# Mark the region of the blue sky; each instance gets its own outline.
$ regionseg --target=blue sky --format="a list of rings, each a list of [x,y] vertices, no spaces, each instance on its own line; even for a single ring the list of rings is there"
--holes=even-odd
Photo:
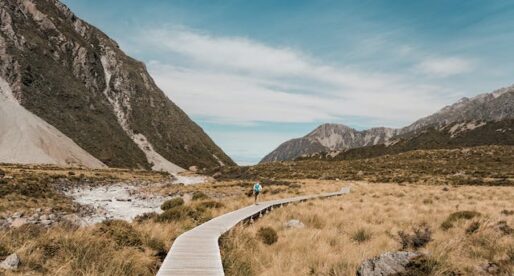
[[[287,139],[303,136],[318,125],[325,122],[342,123],[358,129],[377,126],[400,127],[432,113],[462,97],[491,91],[514,83],[514,1],[284,1],[267,0],[251,1],[228,0],[222,1],[106,0],[63,0],[80,17],[99,28],[116,40],[127,54],[146,63],[152,76],[163,91],[182,108],[239,164],[254,163]]]

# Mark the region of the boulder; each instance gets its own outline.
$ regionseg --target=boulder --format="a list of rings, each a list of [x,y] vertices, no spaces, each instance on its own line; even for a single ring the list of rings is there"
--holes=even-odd
[[[49,226],[54,222],[51,220],[46,219],[48,220],[41,220],[40,223],[41,225],[45,226]]]
[[[73,225],[80,226],[85,225],[86,223],[84,220],[77,215],[75,214],[69,214],[62,217],[63,220],[67,221]]]
[[[198,167],[196,166],[190,166],[189,169],[189,171],[197,173],[196,172],[198,171]]]
[[[478,272],[481,273],[497,275],[500,271],[500,269],[498,265],[494,263],[489,262],[484,264],[483,264],[478,267]]]
[[[412,260],[421,255],[413,252],[401,251],[398,252],[387,252],[377,257],[364,261],[358,269],[356,274],[359,276],[380,276],[395,275],[406,271],[406,267],[410,262]]]
[[[286,223],[286,227],[289,228],[304,228],[305,226],[301,221],[296,219],[291,219],[293,220],[290,220]]]
[[[10,223],[10,227],[17,228],[18,228],[27,223],[27,219],[25,218],[16,218]]]
[[[0,169],[0,179],[4,178],[5,174],[5,172],[4,171]]]
[[[0,268],[2,268],[8,270],[13,270],[18,268],[20,262],[19,258],[16,253],[12,253],[14,254],[9,255],[5,260],[0,263]]]

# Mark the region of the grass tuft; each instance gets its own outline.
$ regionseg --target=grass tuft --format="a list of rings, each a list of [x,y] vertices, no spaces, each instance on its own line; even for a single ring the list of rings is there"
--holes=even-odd
[[[171,209],[175,207],[184,205],[184,201],[181,197],[177,197],[166,201],[160,206],[161,210],[165,211],[169,209]]]
[[[368,229],[360,228],[352,234],[351,239],[359,243],[362,243],[367,241],[371,239],[372,237],[372,233],[367,230]]]
[[[258,230],[257,235],[262,242],[267,245],[271,245],[277,242],[278,241],[278,237],[277,233],[273,228],[269,227],[262,227]]]

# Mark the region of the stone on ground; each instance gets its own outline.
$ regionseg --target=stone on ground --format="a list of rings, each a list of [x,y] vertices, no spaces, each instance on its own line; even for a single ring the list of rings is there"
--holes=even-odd
[[[286,227],[289,228],[304,228],[305,226],[301,221],[296,219],[291,219],[293,220],[289,220],[286,224]]]
[[[20,262],[19,258],[16,253],[12,253],[14,254],[9,255],[5,260],[0,263],[0,268],[6,269],[9,270],[13,270],[18,268]]]
[[[421,255],[420,254],[411,252],[403,251],[397,252],[387,252],[377,257],[364,261],[358,269],[357,274],[359,276],[381,276],[394,275],[398,273],[406,272],[406,267],[412,259],[413,259]]]

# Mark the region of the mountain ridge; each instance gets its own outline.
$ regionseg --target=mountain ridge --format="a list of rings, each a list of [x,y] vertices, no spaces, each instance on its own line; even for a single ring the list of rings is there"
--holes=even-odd
[[[192,166],[203,168],[235,164],[207,135],[199,126],[195,123],[158,88],[142,63],[126,55],[119,47],[117,43],[95,27],[80,19],[63,4],[56,0],[8,0],[0,2],[0,76],[4,78],[10,87],[15,98],[23,107],[56,128],[93,156],[108,166],[117,167],[179,171]]]
[[[315,155],[319,153],[329,153],[334,156],[338,155],[347,151],[360,148],[373,147],[377,148],[389,146],[415,137],[421,132],[432,129],[439,132],[438,136],[453,138],[453,133],[448,134],[449,130],[443,130],[448,124],[462,132],[475,129],[479,124],[487,124],[505,120],[514,119],[514,84],[488,93],[480,94],[471,98],[464,97],[455,103],[444,107],[438,111],[428,116],[419,119],[407,126],[399,129],[393,129],[381,127],[377,127],[362,131],[359,133],[367,133],[367,140],[351,143],[358,131],[342,124],[332,124],[339,127],[342,132],[346,130],[347,134],[339,134],[335,137],[323,137],[324,140],[336,140],[342,137],[352,137],[345,142],[336,146],[319,143],[320,137],[313,137],[320,133],[318,129],[327,124],[323,124],[303,137],[286,141],[262,159],[261,163],[267,162],[291,160],[304,156]],[[369,138],[376,140],[369,144]],[[312,141],[309,145],[305,140]],[[384,149],[377,152],[386,152]],[[495,135],[493,131],[488,134]]]

